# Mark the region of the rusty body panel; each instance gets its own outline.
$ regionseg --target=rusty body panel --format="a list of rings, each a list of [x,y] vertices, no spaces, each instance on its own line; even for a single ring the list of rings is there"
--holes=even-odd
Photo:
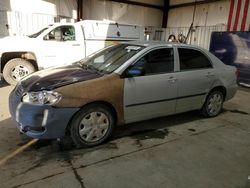
[[[55,90],[61,93],[63,97],[58,104],[55,105],[55,107],[82,107],[87,104],[100,101],[109,103],[113,106],[116,112],[117,118],[117,124],[119,125],[124,124],[123,98],[124,88],[124,80],[117,74],[113,73],[113,74],[108,75],[95,79],[89,80],[68,85],[58,88]]]

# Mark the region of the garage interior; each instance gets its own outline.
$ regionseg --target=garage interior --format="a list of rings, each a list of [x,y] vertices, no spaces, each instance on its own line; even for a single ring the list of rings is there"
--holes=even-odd
[[[96,187],[177,187],[184,188],[188,187],[201,188],[205,187],[250,188],[250,92],[249,88],[250,72],[250,5],[249,0],[153,0],[147,1],[135,0],[23,0],[0,0],[0,38],[8,36],[23,36],[31,34],[54,22],[75,22],[83,20],[110,20],[119,23],[139,25],[143,27],[145,40],[169,41],[170,35],[174,35],[178,43],[185,43],[199,46],[212,52],[220,58],[220,49],[230,49],[222,45],[221,41],[227,40],[230,34],[233,48],[238,50],[234,59],[226,58],[224,63],[242,68],[242,79],[235,97],[225,103],[221,114],[213,118],[203,118],[195,111],[125,125],[117,128],[113,137],[107,143],[91,148],[84,148],[78,149],[73,146],[61,144],[59,140],[34,140],[19,133],[9,113],[8,98],[14,87],[7,84],[4,79],[0,80],[0,141],[0,183],[2,188],[55,187],[79,187],[83,188]],[[231,57],[232,53],[225,56]]]

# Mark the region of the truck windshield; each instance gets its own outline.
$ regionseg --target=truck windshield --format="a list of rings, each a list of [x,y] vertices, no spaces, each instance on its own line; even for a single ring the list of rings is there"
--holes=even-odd
[[[85,66],[96,69],[97,70],[103,72],[110,73],[114,71],[118,68],[128,60],[140,51],[145,48],[144,46],[128,44],[119,44],[107,48],[96,53],[82,60],[81,61],[82,65]]]
[[[46,27],[41,30],[33,34],[27,36],[30,38],[34,38],[38,37],[41,33],[49,28],[50,27]]]

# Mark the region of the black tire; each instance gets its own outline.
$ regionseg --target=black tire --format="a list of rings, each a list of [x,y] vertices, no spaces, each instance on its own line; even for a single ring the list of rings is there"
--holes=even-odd
[[[223,106],[224,101],[224,97],[221,91],[217,90],[213,90],[215,91],[210,92],[201,110],[201,114],[205,117],[214,117],[218,115],[221,111]],[[214,109],[211,108],[213,107]]]
[[[70,125],[70,134],[72,139],[76,146],[77,147],[89,147],[98,145],[105,142],[111,135],[112,134],[114,129],[115,123],[114,117],[112,111],[106,106],[101,104],[95,103],[97,104],[92,104],[88,105],[82,109],[73,117],[71,122]],[[95,121],[97,123],[91,123],[89,124],[90,121],[94,122],[92,118],[92,114],[96,114],[95,117],[99,117],[100,118],[102,116],[106,118],[103,122],[105,127],[107,126],[107,129],[103,129],[103,131],[101,127],[97,122],[97,118]],[[102,137],[96,140],[97,136],[96,137],[98,131],[100,133],[98,134],[103,134]],[[88,130],[89,132],[87,133],[83,133],[86,128],[85,132]],[[93,140],[91,141],[87,141],[88,138]],[[83,131],[81,136],[79,132]],[[83,124],[83,121],[85,121],[86,125]],[[92,132],[92,136],[91,138],[90,132]],[[99,112],[100,116],[98,114]]]
[[[12,85],[16,85],[17,82],[21,79],[29,74],[30,74],[35,71],[35,67],[28,61],[24,59],[20,58],[16,58],[8,61],[6,65],[4,66],[3,71],[3,76],[6,82]]]

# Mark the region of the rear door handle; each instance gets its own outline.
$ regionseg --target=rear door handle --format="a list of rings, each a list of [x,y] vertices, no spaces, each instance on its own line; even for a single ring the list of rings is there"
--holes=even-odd
[[[207,72],[206,77],[208,77],[209,78],[214,76],[215,75],[211,72]]]
[[[171,76],[170,78],[169,76],[168,82],[171,83],[175,83],[177,80],[177,78]]]
[[[80,44],[72,44],[72,46],[80,46]]]

